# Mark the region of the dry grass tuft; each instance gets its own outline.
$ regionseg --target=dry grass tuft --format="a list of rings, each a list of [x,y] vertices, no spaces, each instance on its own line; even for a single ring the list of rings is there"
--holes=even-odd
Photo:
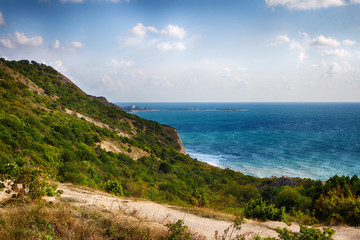
[[[135,218],[122,215],[121,213],[115,214],[105,210],[100,210],[93,207],[84,206],[76,207],[67,202],[50,203],[44,202],[37,202],[25,203],[11,201],[0,208],[0,240],[23,239],[85,239],[89,240],[94,239],[127,239],[131,240],[144,239],[167,239],[168,229],[161,225],[153,223],[143,222]]]

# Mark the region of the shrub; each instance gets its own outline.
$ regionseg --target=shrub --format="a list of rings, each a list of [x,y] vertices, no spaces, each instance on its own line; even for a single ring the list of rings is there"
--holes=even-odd
[[[171,172],[172,168],[173,167],[169,164],[171,163],[166,162],[162,162],[159,167],[159,170],[164,173],[166,174]]]
[[[119,182],[116,180],[108,180],[105,184],[104,189],[109,192],[115,195],[122,197],[123,195],[123,189]]]
[[[328,196],[322,196],[317,200],[316,205],[317,208],[316,215],[321,220],[333,223],[345,223],[351,225],[356,226],[360,225],[360,198],[350,197],[341,197],[337,196],[335,191],[331,191]]]
[[[307,197],[301,195],[301,193],[296,189],[288,186],[284,187],[282,191],[281,190],[275,199],[277,207],[286,206],[287,210],[292,209],[290,208],[299,209],[307,209],[309,205],[310,207],[311,201],[311,199]]]
[[[309,228],[305,226],[301,225],[300,228],[300,233],[299,235],[295,233],[291,232],[286,228],[282,229],[277,227],[276,231],[279,235],[279,239],[282,240],[333,240],[332,236],[335,232],[336,231],[331,228],[323,228],[323,232],[319,229],[313,228]]]
[[[245,208],[244,213],[247,218],[250,218],[259,219],[263,221],[267,220],[267,219],[271,220],[286,221],[285,208],[286,207],[277,208],[272,204],[266,204],[261,198],[257,200],[251,200],[247,207]]]
[[[169,228],[169,232],[168,239],[171,240],[188,240],[192,239],[193,236],[188,229],[189,228],[185,225],[184,224],[183,220],[179,220],[175,223],[169,223],[165,225]]]

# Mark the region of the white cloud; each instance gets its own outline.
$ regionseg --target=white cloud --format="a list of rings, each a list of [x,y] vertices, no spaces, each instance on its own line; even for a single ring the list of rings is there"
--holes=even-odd
[[[266,4],[271,7],[282,6],[283,6],[291,10],[305,10],[322,8],[326,8],[334,6],[342,6],[346,5],[346,1],[344,0],[265,0]],[[360,0],[355,0],[358,1]]]
[[[123,61],[111,60],[111,65],[115,67],[122,67],[129,68],[134,66],[134,62],[132,61]]]
[[[42,45],[43,41],[43,39],[41,36],[37,36],[27,37],[24,33],[16,32],[15,33],[13,37],[11,34],[9,34],[7,39],[0,39],[1,44],[5,47],[8,48],[15,48],[19,46],[38,46]]]
[[[327,63],[325,61],[321,61],[320,64],[313,64],[309,67],[314,68],[326,68],[327,67]]]
[[[145,26],[141,23],[139,23],[129,31],[133,36],[141,37],[145,37],[146,36],[148,32],[153,32],[155,33],[159,31],[154,27],[150,26]]]
[[[295,41],[291,41],[289,47],[291,50],[301,50],[302,48],[301,44],[300,43]]]
[[[23,33],[17,32],[15,32],[15,37],[14,41],[20,45],[35,46],[40,46],[42,44],[43,40],[44,39],[40,36],[36,36],[28,37]]]
[[[327,72],[328,75],[332,75],[341,73],[343,71],[341,66],[336,62],[333,62],[329,68]]]
[[[160,33],[165,36],[171,38],[177,38],[182,39],[186,37],[186,32],[184,28],[177,25],[173,25],[169,24],[169,25],[164,28],[166,29],[161,30],[161,32]]]
[[[76,48],[80,48],[84,46],[83,43],[77,41],[73,41],[71,44],[72,47]]]
[[[273,46],[281,45],[286,43],[290,43],[291,42],[289,37],[285,34],[286,35],[280,35],[277,37],[276,37],[275,41],[274,41],[270,44]]]
[[[170,24],[160,31],[155,28],[156,27],[150,26],[146,26],[141,23],[137,23],[137,25],[132,28],[128,31],[128,36],[125,41],[125,45],[145,47],[156,47],[158,50],[163,51],[177,50],[180,51],[184,50],[187,48],[183,42],[177,42],[170,38],[175,38],[182,39],[186,37],[186,32],[183,27],[176,25],[172,25]],[[152,35],[148,33],[153,33]]]
[[[298,57],[298,63],[297,67],[301,66],[300,65],[304,60],[307,56],[306,56],[305,52],[301,51]]]
[[[322,55],[339,57],[344,58],[352,58],[352,53],[345,47],[353,45],[357,42],[349,39],[346,39],[341,42],[333,38],[320,35],[314,38],[310,38],[308,34],[300,32],[300,36],[301,40],[296,41],[285,34],[277,36],[274,41],[269,44],[273,46],[284,45],[288,45],[290,50],[297,50],[299,51],[297,67],[299,67],[307,57],[308,57],[306,53],[309,48],[317,48],[322,49],[317,53],[321,53]],[[332,73],[336,73],[338,68],[336,64],[331,64],[333,65],[329,67],[328,74]],[[313,55],[317,52],[313,52],[313,53],[309,55]],[[341,46],[345,46],[342,49]]]
[[[324,53],[327,55],[333,56],[344,57],[351,57],[351,53],[348,51],[342,48],[340,49],[335,49],[327,50],[329,49],[324,50]]]
[[[101,78],[102,86],[99,87],[105,90],[105,91],[113,93],[117,93],[124,88],[124,85],[121,80],[117,79],[118,80],[115,80],[107,74],[104,74]]]
[[[16,45],[9,39],[0,39],[0,43],[1,43],[3,47],[8,48],[16,48]]]
[[[58,49],[60,48],[60,41],[59,40],[55,40],[55,43],[53,44],[53,48]]]
[[[162,42],[157,45],[157,49],[163,51],[176,50],[181,51],[186,49],[186,47],[183,43],[179,42],[174,43],[168,42]]]
[[[126,39],[125,44],[126,45],[136,46],[144,44],[144,39],[147,37],[148,33],[157,33],[158,31],[155,27],[151,26],[145,26],[141,23],[137,23],[137,25],[130,29],[128,32],[130,36]]]
[[[327,76],[331,76],[343,73],[354,72],[355,70],[351,65],[350,63],[344,61],[343,65],[340,64],[336,62],[331,63],[326,73]]]
[[[50,65],[59,72],[64,73],[65,73],[69,70],[67,68],[63,66],[63,64],[61,60],[57,60],[55,61]]]
[[[323,48],[330,47],[338,47],[340,46],[340,42],[335,39],[334,39],[330,37],[327,38],[321,35],[312,40],[312,41],[311,45],[317,47]]]
[[[292,40],[285,34],[283,35],[279,35],[274,41],[269,44],[272,46],[282,45],[285,44],[289,44],[289,48],[292,50],[296,49],[298,50],[302,49],[302,47],[300,43],[296,41]]]
[[[352,46],[357,42],[349,39],[346,39],[342,41],[343,44],[347,46]],[[359,0],[359,4],[360,2],[360,0]]]
[[[248,70],[244,67],[240,67],[236,69],[239,71],[244,71]]]
[[[0,27],[2,25],[6,25],[6,23],[3,16],[2,12],[0,10]]]
[[[172,83],[168,80],[166,76],[162,75],[160,75],[156,74],[148,78],[148,81],[153,85],[157,87],[168,88],[173,86],[173,83]]]
[[[285,33],[284,35],[280,35],[269,45],[274,46],[288,44],[290,50],[299,50],[300,52],[298,58],[298,62],[297,67],[301,66],[300,65],[306,57],[306,55],[304,51],[304,47],[298,42],[289,38]],[[301,34],[306,38],[308,37],[306,33]]]

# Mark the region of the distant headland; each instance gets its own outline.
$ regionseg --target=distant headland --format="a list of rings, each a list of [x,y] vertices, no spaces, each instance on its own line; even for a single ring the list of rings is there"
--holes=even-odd
[[[221,108],[205,109],[193,108],[175,109],[161,109],[142,107],[134,105],[129,105],[131,106],[119,106],[121,109],[127,112],[146,111],[247,111],[243,109],[233,108]]]

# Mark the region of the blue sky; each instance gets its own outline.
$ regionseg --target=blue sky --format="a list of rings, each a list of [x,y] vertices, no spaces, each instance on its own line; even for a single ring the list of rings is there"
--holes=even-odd
[[[113,102],[299,102],[338,102],[360,102],[360,0],[86,0],[0,0],[0,56],[10,60],[30,59],[50,65],[68,77],[89,94],[106,97]]]

